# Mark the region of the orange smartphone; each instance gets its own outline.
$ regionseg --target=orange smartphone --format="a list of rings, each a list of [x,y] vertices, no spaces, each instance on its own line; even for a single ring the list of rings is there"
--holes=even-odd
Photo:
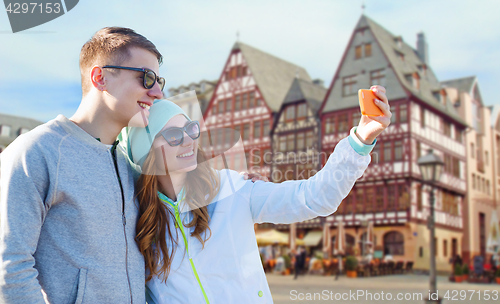
[[[359,101],[361,112],[363,115],[370,116],[381,116],[384,114],[383,113],[379,107],[374,102],[377,98],[373,91],[369,89],[359,89],[358,92]]]

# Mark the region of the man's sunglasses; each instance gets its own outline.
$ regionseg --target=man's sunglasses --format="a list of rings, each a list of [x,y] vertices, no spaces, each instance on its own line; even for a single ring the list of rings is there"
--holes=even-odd
[[[141,68],[126,67],[120,66],[108,66],[110,65],[102,67],[105,68],[119,69],[128,70],[143,72],[144,73],[143,80],[143,84],[144,88],[149,89],[150,89],[154,86],[155,82],[159,82],[158,83],[162,92],[165,85],[165,79],[162,77],[158,77],[155,72],[149,69]]]
[[[178,146],[182,144],[184,139],[184,132],[191,138],[194,140],[198,139],[200,136],[200,127],[198,121],[190,121],[182,128],[176,127],[172,127],[165,130],[160,133],[165,139],[170,146]]]

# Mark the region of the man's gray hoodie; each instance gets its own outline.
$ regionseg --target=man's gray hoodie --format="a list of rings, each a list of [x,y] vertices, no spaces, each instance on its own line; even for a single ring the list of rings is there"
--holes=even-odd
[[[118,176],[110,149],[61,115],[55,119],[19,137],[1,155],[0,206],[0,303],[145,303],[145,290],[144,260],[134,240],[138,210],[134,195],[134,172],[126,155],[120,148],[116,148]],[[123,201],[120,180],[123,187]]]

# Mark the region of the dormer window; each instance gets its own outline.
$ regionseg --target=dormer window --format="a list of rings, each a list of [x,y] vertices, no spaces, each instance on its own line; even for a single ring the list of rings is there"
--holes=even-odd
[[[397,57],[399,57],[403,62],[404,60],[405,55],[403,53],[396,50],[395,49],[395,53]]]
[[[399,36],[394,38],[394,42],[395,42],[398,48],[402,48],[402,38],[403,37]]]
[[[427,66],[426,64],[422,64],[417,66],[419,70],[422,74],[423,75],[425,76],[427,72]]]
[[[415,72],[411,74],[406,74],[405,77],[406,81],[413,86],[413,88],[417,89],[417,91],[420,87],[420,77],[418,73],[416,72]]]
[[[22,128],[19,129],[19,135],[25,134],[26,133],[30,131],[30,129],[22,127]]]
[[[440,89],[442,90],[437,90],[432,92],[434,98],[438,101],[444,105],[446,105],[447,96],[446,91],[445,89]]]

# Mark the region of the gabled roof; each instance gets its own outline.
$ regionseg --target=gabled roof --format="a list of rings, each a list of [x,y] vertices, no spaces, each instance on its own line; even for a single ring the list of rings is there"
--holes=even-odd
[[[293,103],[297,101],[305,100],[313,112],[317,113],[321,104],[325,97],[327,89],[324,87],[302,79],[295,78],[283,102],[282,107],[288,104]]]
[[[470,76],[468,77],[460,78],[443,81],[441,83],[442,86],[447,87],[452,87],[457,89],[461,92],[466,92],[470,94],[471,94],[473,87],[473,86],[476,81],[477,77],[475,76]]]
[[[434,98],[433,93],[441,89],[441,86],[431,68],[422,61],[418,55],[416,50],[402,40],[401,36],[394,35],[366,16],[362,14],[355,28],[353,35],[358,29],[369,28],[375,39],[377,44],[381,49],[394,73],[405,90],[405,92],[401,92],[401,96],[393,96],[390,98],[397,99],[413,96],[420,100],[431,107],[451,117],[466,126],[466,122],[458,115],[458,113],[450,102],[443,104]],[[323,112],[335,111],[337,106],[340,109],[359,106],[357,98],[353,98],[342,100],[342,103],[333,101],[330,95],[324,107]],[[419,90],[406,80],[406,75],[412,75],[417,72],[419,79]],[[404,55],[404,61],[400,58]],[[347,47],[345,53],[349,50]],[[340,80],[336,78],[335,82]]]
[[[363,14],[358,23],[357,28],[369,26],[375,37],[390,63],[400,82],[411,94],[430,106],[435,109],[450,116],[459,122],[465,125],[467,124],[459,115],[450,101],[443,104],[434,98],[433,92],[440,90],[441,86],[430,66],[426,65],[426,70],[424,74],[421,69],[425,64],[417,54],[416,50],[402,40],[398,45],[397,37]],[[420,75],[420,88],[417,89],[405,79],[406,75],[416,73]],[[403,61],[396,52],[402,53],[405,56]]]
[[[278,112],[285,97],[293,81],[296,76],[310,82],[311,78],[305,69],[301,67],[245,44],[237,41],[233,47],[233,50],[241,50],[255,81],[267,104],[273,112]]]

